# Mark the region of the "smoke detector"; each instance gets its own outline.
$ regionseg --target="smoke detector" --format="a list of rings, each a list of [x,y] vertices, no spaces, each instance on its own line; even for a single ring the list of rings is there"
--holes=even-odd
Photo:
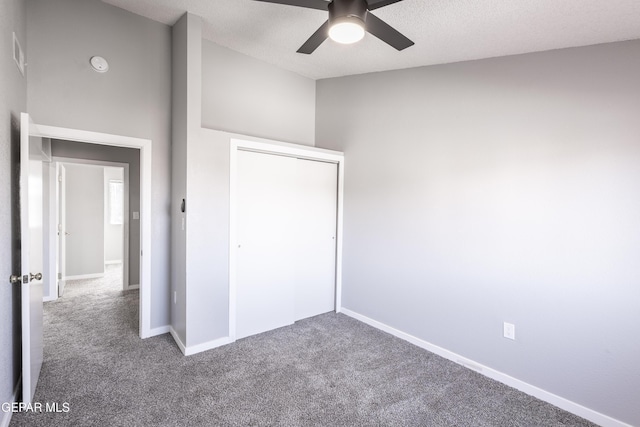
[[[97,72],[104,73],[108,71],[109,69],[109,65],[106,59],[100,56],[94,56],[90,58],[90,63],[93,69]]]

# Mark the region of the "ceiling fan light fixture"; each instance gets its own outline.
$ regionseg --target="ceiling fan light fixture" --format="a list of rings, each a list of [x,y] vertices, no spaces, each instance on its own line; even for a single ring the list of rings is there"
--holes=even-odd
[[[364,26],[361,20],[354,18],[349,19],[344,19],[332,24],[329,30],[329,37],[336,42],[343,44],[351,44],[362,40],[365,34]]]
[[[411,47],[414,43],[395,29],[368,11],[375,10],[401,1],[403,0],[254,0],[265,2],[294,6],[324,11],[328,11],[328,18],[306,41],[296,52],[303,54],[312,54],[328,37],[339,43],[347,44],[355,43],[361,40],[367,32],[399,51]]]

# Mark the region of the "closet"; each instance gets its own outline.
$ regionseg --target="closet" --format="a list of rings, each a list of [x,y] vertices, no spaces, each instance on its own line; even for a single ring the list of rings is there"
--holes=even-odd
[[[298,320],[335,310],[336,290],[336,249],[338,166],[334,163],[249,151],[239,150],[237,154],[237,202],[236,320],[236,338],[241,338],[291,324]]]

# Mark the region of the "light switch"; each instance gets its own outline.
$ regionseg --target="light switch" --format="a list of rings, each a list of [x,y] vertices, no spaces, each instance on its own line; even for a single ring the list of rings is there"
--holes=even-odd
[[[133,219],[135,220],[139,220],[139,212],[135,212],[134,210],[133,215]]]

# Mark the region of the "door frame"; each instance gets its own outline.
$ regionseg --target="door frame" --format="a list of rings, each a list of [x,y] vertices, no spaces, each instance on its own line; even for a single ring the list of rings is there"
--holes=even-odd
[[[41,125],[37,125],[34,129],[34,135],[46,138],[102,145],[140,149],[140,231],[141,235],[140,244],[140,260],[139,337],[147,338],[153,335],[151,329],[151,257],[152,253],[151,238],[151,193],[152,171],[152,140],[146,139],[95,132],[60,127]]]
[[[130,182],[129,177],[129,164],[118,162],[62,157],[53,156],[52,161],[53,166],[50,173],[57,175],[49,180],[52,186],[58,183],[59,166],[67,164],[73,164],[103,167],[123,168],[124,198],[123,225],[123,286],[124,291],[140,288],[138,284],[130,285],[129,280],[129,234],[130,230],[129,225],[129,186]],[[59,214],[54,217],[50,216],[50,240],[54,241],[61,236],[57,234],[60,221],[59,213],[60,211],[60,195],[56,194],[55,202],[56,213]],[[47,300],[57,299],[57,293],[52,293],[57,286],[58,281],[57,276],[60,271],[59,267],[54,276],[56,280],[49,284],[49,296]],[[49,252],[50,264],[60,267],[56,261],[56,253]],[[60,245],[57,245],[57,252],[60,252]]]
[[[230,229],[229,242],[229,337],[232,342],[236,340],[236,302],[237,295],[236,291],[237,281],[236,271],[237,265],[237,195],[238,151],[251,151],[260,153],[285,156],[308,160],[322,161],[337,164],[338,174],[337,203],[337,215],[335,279],[336,288],[335,297],[335,311],[339,313],[342,309],[341,301],[342,293],[342,257],[343,235],[343,206],[344,166],[345,160],[342,152],[275,141],[256,141],[231,138],[230,143],[230,192],[229,207],[230,211],[229,224]]]

